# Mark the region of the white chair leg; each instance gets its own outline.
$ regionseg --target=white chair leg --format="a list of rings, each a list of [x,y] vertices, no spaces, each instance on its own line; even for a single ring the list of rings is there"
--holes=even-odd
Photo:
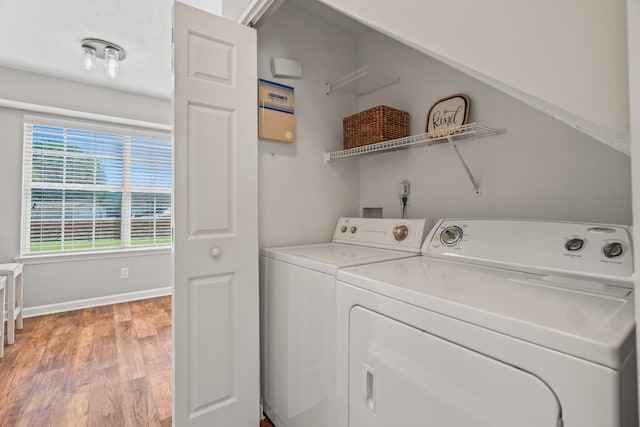
[[[0,264],[0,275],[6,278],[4,290],[7,309],[7,344],[13,344],[15,341],[15,330],[23,328],[23,264],[17,263],[12,263],[8,264]]]
[[[2,308],[2,321],[0,329],[0,358],[3,358],[4,354],[5,331],[4,324],[4,312],[5,300],[6,280],[4,277],[0,277],[0,305]]]
[[[8,308],[7,323],[7,344],[14,344],[15,340],[15,295],[16,291],[15,280],[14,272],[10,272],[7,276],[7,281],[5,289],[7,290],[6,295],[7,304]]]
[[[23,272],[21,271],[16,281],[16,301],[17,307],[19,311],[16,321],[16,329],[23,329],[23,308],[24,310],[23,301]]]

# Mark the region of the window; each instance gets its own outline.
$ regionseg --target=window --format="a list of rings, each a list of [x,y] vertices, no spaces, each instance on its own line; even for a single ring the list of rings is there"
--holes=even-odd
[[[164,245],[171,244],[171,220],[172,152],[169,134],[160,132],[144,132],[129,128],[54,120],[37,117],[25,117],[24,132],[22,255],[74,251],[84,251]]]

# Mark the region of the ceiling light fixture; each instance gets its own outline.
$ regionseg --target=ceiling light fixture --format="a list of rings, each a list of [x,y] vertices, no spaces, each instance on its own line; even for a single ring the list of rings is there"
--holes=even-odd
[[[119,46],[113,43],[99,39],[87,38],[82,41],[83,60],[82,64],[84,69],[90,71],[96,68],[96,58],[105,59],[105,70],[110,78],[115,79],[118,75],[119,67],[119,63],[126,58],[126,51]]]

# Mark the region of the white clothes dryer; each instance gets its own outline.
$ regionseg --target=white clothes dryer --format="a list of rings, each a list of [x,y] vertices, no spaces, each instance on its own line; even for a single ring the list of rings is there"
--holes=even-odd
[[[422,219],[383,219],[339,218],[332,242],[326,243],[262,249],[260,260],[261,296],[261,356],[263,409],[277,427],[328,427],[336,425],[335,340],[335,292],[336,272],[341,267],[358,265],[419,256],[422,242],[432,222]]]
[[[421,257],[342,269],[337,272],[337,355],[338,427],[422,426],[453,427],[632,427],[638,426],[632,243],[627,227],[535,221],[456,219],[439,221],[425,241]]]

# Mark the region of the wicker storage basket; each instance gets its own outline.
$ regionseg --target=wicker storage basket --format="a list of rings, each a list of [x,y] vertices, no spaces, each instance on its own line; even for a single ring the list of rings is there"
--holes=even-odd
[[[408,136],[408,131],[409,113],[393,108],[386,106],[378,106],[343,119],[344,149],[349,149],[380,142]]]

